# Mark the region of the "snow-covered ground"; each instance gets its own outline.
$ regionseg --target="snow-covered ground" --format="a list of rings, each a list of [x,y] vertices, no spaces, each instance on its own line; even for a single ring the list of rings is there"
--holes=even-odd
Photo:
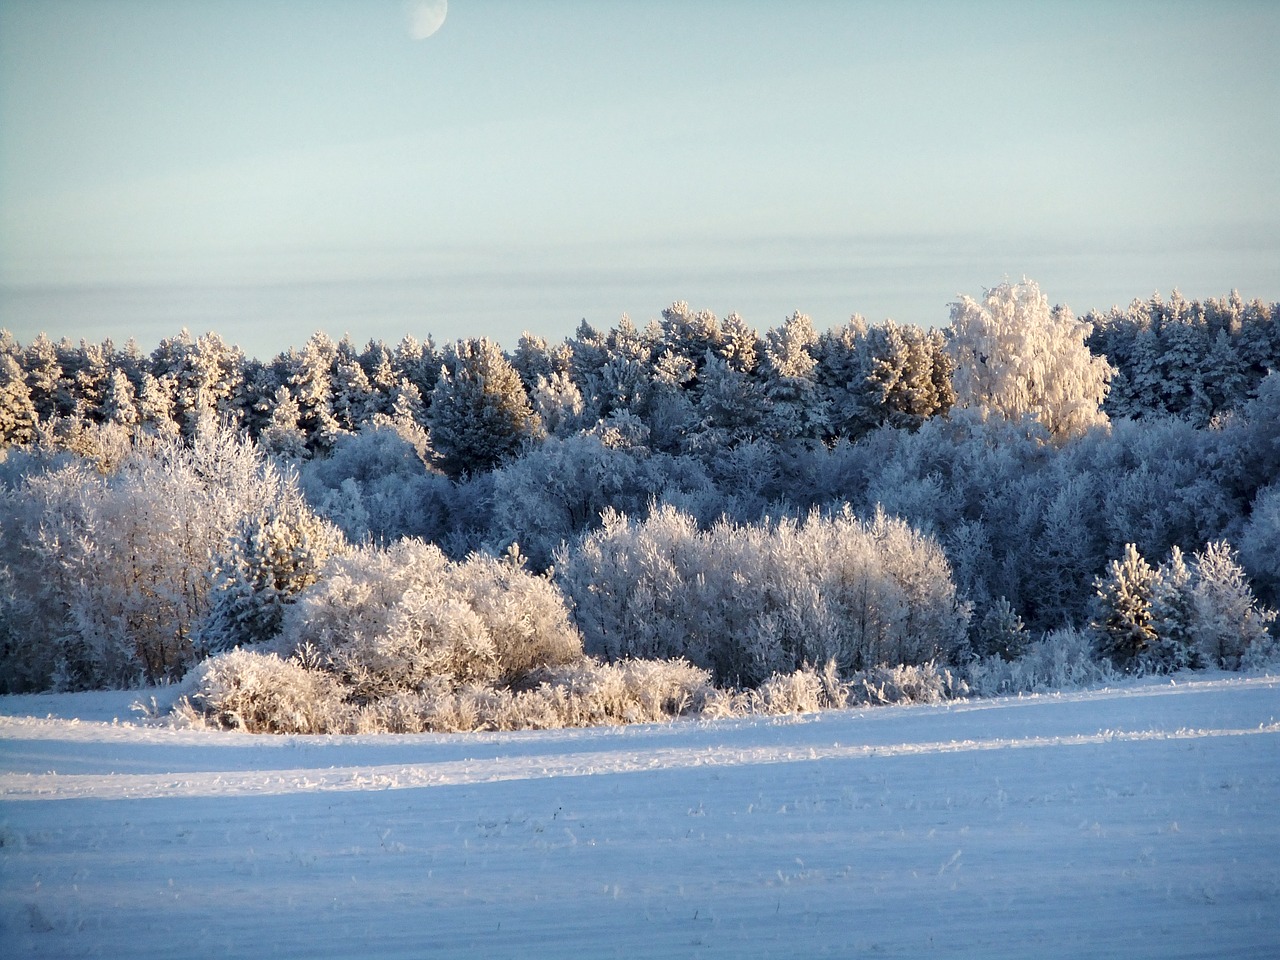
[[[130,693],[0,698],[0,858],[0,953],[5,957],[742,957],[903,956],[1040,957],[1280,957],[1280,679],[1214,677],[1057,696],[837,712],[810,716],[523,734],[272,738],[130,725]]]

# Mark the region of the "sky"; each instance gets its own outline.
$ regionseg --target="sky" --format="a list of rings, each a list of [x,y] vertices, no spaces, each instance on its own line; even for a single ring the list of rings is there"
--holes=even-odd
[[[314,330],[366,339],[491,337],[512,348],[524,330],[558,341],[584,321],[606,330],[625,313],[642,325],[676,299],[768,329],[799,309],[824,330],[856,314],[930,326],[948,323],[950,301],[1025,275],[1079,314],[1159,293],[1280,299],[1280,4],[1268,2],[819,2],[815,0],[450,0],[427,0],[0,0],[0,324],[25,344],[36,335],[137,342],[145,350],[182,329],[213,330],[260,358],[302,344]]]

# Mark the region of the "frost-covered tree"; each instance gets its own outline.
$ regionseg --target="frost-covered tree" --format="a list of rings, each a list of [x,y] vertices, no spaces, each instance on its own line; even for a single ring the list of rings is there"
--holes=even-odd
[[[393,352],[392,362],[393,370],[397,378],[405,378],[418,389],[420,395],[425,399],[430,397],[438,379],[441,361],[432,339],[429,335],[425,341],[419,341],[411,334],[405,336],[396,347]]]
[[[1280,601],[1280,480],[1260,490],[1251,507],[1249,518],[1240,539],[1240,552],[1242,560],[1254,582],[1272,598],[1272,603]]]
[[[1169,558],[1157,569],[1157,579],[1153,590],[1151,612],[1156,638],[1145,654],[1145,663],[1153,672],[1170,673],[1200,663],[1195,635],[1198,629],[1193,590],[1193,573],[1186,563],[1180,547],[1173,545]]]
[[[18,360],[8,352],[0,354],[0,448],[8,444],[26,445],[35,439],[38,418],[37,411],[31,399],[31,393]]]
[[[348,340],[344,339],[339,345],[339,350],[332,376],[332,411],[340,430],[344,432],[355,432],[382,409],[383,399],[374,388]]]
[[[0,619],[24,624],[25,641],[14,669],[38,686],[56,685],[71,689],[156,683],[180,678],[199,656],[191,635],[208,610],[212,561],[246,517],[266,512],[273,504],[297,495],[255,448],[225,429],[200,428],[190,442],[144,440],[127,453],[117,468],[105,472],[91,462],[75,460],[30,474],[0,499],[0,562],[14,577],[12,593],[0,599]]]
[[[958,600],[945,557],[935,541],[882,513],[865,522],[845,511],[826,518],[815,513],[802,523],[788,520],[743,526],[721,521],[703,532],[689,515],[669,506],[658,508],[642,523],[608,511],[600,530],[584,538],[576,550],[560,554],[556,574],[570,596],[589,651],[609,657],[682,657],[711,669],[721,681],[758,685],[774,673],[835,659],[843,671],[957,658],[965,645],[969,607]]]
[[[1152,606],[1159,578],[1157,573],[1142,556],[1133,544],[1127,544],[1123,558],[1110,561],[1107,576],[1095,579],[1096,600],[1095,617],[1092,625],[1096,635],[1098,652],[1112,661],[1122,670],[1140,670],[1141,659],[1158,637],[1153,622]]]
[[[180,431],[175,418],[175,405],[173,397],[173,381],[160,379],[148,371],[143,376],[141,386],[137,396],[138,425],[143,432],[161,439],[177,438]]]
[[[233,403],[241,378],[243,356],[239,349],[227,345],[218,334],[210,332],[196,339],[184,328],[177,337],[163,339],[151,357],[151,373],[167,385],[167,392],[173,402],[172,416],[179,426],[183,437],[191,440],[202,420],[211,417],[216,420],[233,421],[238,413]]]
[[[709,493],[710,483],[698,464],[688,459],[652,453],[644,447],[620,441],[612,447],[600,434],[580,434],[563,440],[550,439],[522,457],[495,470],[491,475],[492,509],[489,521],[488,541],[498,547],[515,539],[536,570],[549,567],[554,552],[560,545],[574,542],[580,535],[599,526],[603,513],[609,509],[632,513],[642,512],[650,501]]]
[[[796,312],[780,326],[766,333],[762,371],[768,402],[768,428],[773,437],[782,440],[822,437],[826,431],[827,414],[816,380],[817,361],[814,355],[819,338],[808,315]]]
[[[1204,661],[1229,669],[1238,669],[1250,648],[1267,643],[1269,626],[1276,620],[1276,612],[1260,608],[1254,596],[1246,575],[1236,559],[1234,551],[1225,540],[1210,543],[1194,557],[1195,577],[1192,590],[1195,612],[1195,638]]]
[[[291,484],[286,489],[286,495],[258,515],[244,518],[214,561],[213,580],[208,612],[193,632],[193,643],[200,656],[270,640],[279,632],[285,608],[296,600],[298,594],[319,580],[324,563],[347,547],[339,529],[314,515]]]
[[[749,443],[766,435],[770,409],[763,385],[747,372],[741,370],[728,360],[713,356],[708,358],[699,375],[700,383],[695,407],[692,412],[693,426],[686,441],[687,446],[692,452],[714,458],[744,443]]]
[[[269,420],[259,436],[259,442],[264,450],[277,457],[287,460],[304,460],[309,454],[306,434],[300,425],[301,409],[288,386],[281,385],[276,392]]]
[[[565,371],[554,370],[548,376],[538,375],[532,393],[533,408],[549,435],[563,438],[572,435],[583,427],[584,400],[579,388]]]
[[[974,652],[983,657],[999,656],[1006,660],[1014,660],[1021,656],[1030,642],[1030,636],[1021,618],[1006,598],[1000,596],[986,611],[977,626],[974,637]]]
[[[1033,280],[1015,284],[1004,283],[988,291],[980,303],[967,295],[952,306],[948,345],[956,367],[953,376],[957,405],[1016,420],[1026,417],[1039,421],[1054,439],[1064,440],[1107,421],[1100,407],[1107,394],[1111,370],[1105,359],[1092,356],[1085,344],[1091,330],[1090,324],[1078,320],[1064,307],[1052,308]]]
[[[542,424],[533,410],[519,376],[495,343],[485,338],[458,341],[441,372],[427,415],[433,446],[443,469],[454,476],[488,470],[512,455],[526,442],[542,435]]]
[[[65,389],[63,383],[63,372],[56,347],[45,334],[41,333],[27,347],[24,353],[23,367],[25,371],[32,401],[35,406],[39,419],[46,422],[70,414],[74,406],[71,396]]]
[[[103,422],[116,424],[131,429],[138,423],[139,417],[134,387],[122,370],[117,368],[111,374],[101,400],[101,417]]]

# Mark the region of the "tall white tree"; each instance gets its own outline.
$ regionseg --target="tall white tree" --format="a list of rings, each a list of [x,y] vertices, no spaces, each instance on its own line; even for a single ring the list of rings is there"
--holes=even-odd
[[[1005,282],[987,292],[981,302],[967,296],[952,305],[949,347],[955,366],[953,378],[958,406],[973,408],[1012,420],[1030,418],[1040,422],[1054,440],[1064,440],[1108,421],[1100,406],[1107,395],[1112,369],[1104,358],[1094,357],[1084,343],[1093,326],[1075,318],[1066,307],[1052,308],[1036,283],[1025,279],[1020,283]]]

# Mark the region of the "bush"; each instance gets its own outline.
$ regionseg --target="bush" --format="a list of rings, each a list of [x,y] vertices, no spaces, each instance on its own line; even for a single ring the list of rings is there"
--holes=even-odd
[[[666,505],[640,523],[609,512],[600,531],[585,537],[577,551],[560,553],[557,575],[574,605],[574,615],[590,652],[609,659],[682,657],[711,670],[718,683],[756,687],[773,675],[834,659],[843,674],[879,666],[956,660],[966,643],[967,605],[958,599],[946,559],[936,542],[879,511],[871,521],[858,520],[848,509],[829,517],[813,513],[803,522],[785,520],[745,526],[722,521],[701,532],[690,516]]]
[[[257,733],[297,734],[335,732],[350,727],[352,711],[343,701],[337,680],[325,671],[309,668],[298,658],[282,659],[274,654],[236,650],[211,659],[197,669],[194,679],[197,691],[177,703],[176,712],[180,720],[226,729]]]
[[[267,733],[401,733],[544,729],[669,720],[677,716],[699,713],[714,695],[707,673],[684,662],[625,662],[607,665],[590,659],[540,670],[534,683],[523,690],[480,684],[457,685],[444,676],[427,677],[413,690],[399,690],[364,703],[352,699],[352,690],[335,674],[308,664],[304,655],[282,660],[277,654],[238,650],[210,660],[196,676],[197,690],[177,707],[178,721],[218,728]]]
[[[279,644],[286,653],[309,648],[349,684],[357,701],[367,702],[398,691],[413,691],[441,676],[456,686],[512,682],[534,668],[573,661],[581,656],[581,642],[555,585],[522,569],[518,554],[501,560],[476,555],[462,563],[451,562],[439,548],[416,540],[402,540],[385,550],[367,546],[330,561],[322,580],[285,613]]]
[[[124,687],[179,679],[200,656],[191,636],[208,611],[212,561],[245,520],[299,500],[293,481],[267,462],[250,442],[205,422],[188,445],[139,437],[108,473],[79,459],[31,462],[32,471],[8,491],[0,491],[0,566],[8,569],[11,581],[0,601],[0,620],[22,625],[22,642],[0,646],[0,679],[0,689]]]
[[[1095,640],[1090,633],[1072,628],[1065,628],[1047,633],[1041,640],[1029,644],[1020,658],[1009,660],[999,655],[977,658],[965,670],[968,687],[974,695],[982,697],[1036,693],[1084,687],[1114,681],[1117,675],[1110,662],[1095,658]]]

